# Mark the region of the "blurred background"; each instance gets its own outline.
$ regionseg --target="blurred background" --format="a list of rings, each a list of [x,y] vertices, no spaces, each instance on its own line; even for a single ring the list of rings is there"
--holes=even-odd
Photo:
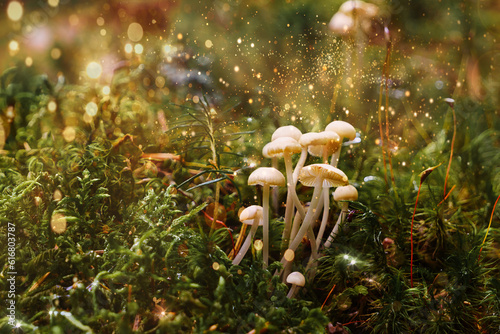
[[[302,130],[318,131],[334,118],[349,121],[365,135],[376,132],[380,85],[389,43],[388,83],[390,128],[394,147],[404,147],[410,141],[423,142],[432,138],[432,131],[424,130],[445,115],[448,107],[442,100],[448,97],[465,97],[498,107],[500,58],[499,43],[500,2],[494,1],[429,0],[417,1],[400,0],[390,1],[372,0],[367,8],[361,1],[357,10],[341,9],[342,1],[307,0],[203,1],[110,0],[106,1],[42,0],[38,1],[2,1],[0,17],[2,28],[0,32],[0,69],[14,68],[43,75],[54,85],[78,85],[97,84],[107,91],[126,69],[128,75],[140,72],[127,87],[132,91],[141,90],[145,99],[162,102],[165,98],[174,102],[197,101],[206,93],[214,105],[226,105],[235,100],[239,115],[266,120],[260,127],[272,129],[282,124],[294,124]],[[343,16],[333,23],[333,15],[341,11]],[[499,116],[497,111],[487,117]]]

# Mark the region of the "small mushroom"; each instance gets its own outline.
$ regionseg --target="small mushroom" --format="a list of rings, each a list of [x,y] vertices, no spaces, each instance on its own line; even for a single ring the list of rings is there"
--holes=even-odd
[[[303,287],[305,284],[305,279],[304,275],[299,272],[296,271],[291,273],[287,276],[286,282],[292,285],[287,295],[287,298],[293,298],[298,289],[298,287]]]
[[[328,248],[337,234],[340,224],[343,223],[348,212],[348,201],[356,201],[358,198],[358,193],[355,187],[351,185],[339,187],[334,191],[334,201],[340,202],[341,212],[336,223],[325,244],[325,248]]]
[[[269,250],[269,187],[284,186],[286,183],[285,178],[281,172],[274,168],[270,167],[262,167],[257,169],[251,173],[248,179],[248,185],[263,185],[263,255],[264,267],[267,267],[268,262]]]
[[[262,206],[253,205],[241,211],[239,218],[242,223],[247,225],[251,225],[250,231],[242,246],[238,252],[232,263],[234,265],[238,265],[241,261],[250,247],[253,237],[254,237],[258,227],[263,225],[263,210]]]

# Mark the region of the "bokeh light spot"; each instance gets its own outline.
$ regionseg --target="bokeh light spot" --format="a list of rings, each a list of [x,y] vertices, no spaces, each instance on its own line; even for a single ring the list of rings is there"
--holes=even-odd
[[[127,35],[130,40],[134,42],[138,42],[142,39],[143,35],[143,30],[142,26],[138,23],[136,22],[134,22],[130,24],[127,31]]]
[[[8,6],[7,9],[7,15],[10,20],[14,21],[18,21],[22,18],[23,14],[23,7],[21,3],[17,1],[11,1]]]
[[[97,104],[94,102],[89,102],[85,107],[85,111],[88,115],[93,117],[97,114],[98,108]]]
[[[60,234],[64,232],[66,230],[67,226],[67,222],[64,215],[60,213],[56,213],[52,215],[51,220],[51,228],[54,233]]]
[[[76,137],[76,132],[73,126],[68,126],[63,130],[62,134],[64,138],[67,142],[69,142],[73,141]]]
[[[92,62],[87,65],[86,72],[89,77],[93,79],[95,79],[99,78],[102,73],[102,69],[101,65],[96,62]]]
[[[284,254],[284,256],[285,260],[289,262],[293,261],[293,260],[295,256],[295,254],[293,250],[291,249],[287,249]]]

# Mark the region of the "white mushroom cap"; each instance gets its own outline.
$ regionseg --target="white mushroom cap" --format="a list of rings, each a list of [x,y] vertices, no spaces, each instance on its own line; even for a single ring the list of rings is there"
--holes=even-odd
[[[296,271],[289,274],[286,279],[287,283],[296,285],[302,287],[305,285],[305,279],[304,275],[299,272]]]
[[[316,133],[314,132],[307,133],[302,135],[299,141],[300,144],[305,147],[312,145],[326,145],[326,144],[339,147],[340,138],[336,133],[329,131],[324,131]]]
[[[319,178],[323,179],[323,187],[335,187],[344,186],[348,184],[348,178],[343,171],[339,169],[328,164],[313,164],[302,168],[299,176],[299,180],[303,185],[311,187],[315,186],[316,179]]]
[[[252,205],[240,211],[239,217],[240,221],[255,219],[257,217],[262,217],[263,213],[263,209],[262,206],[256,205]]]
[[[301,153],[302,147],[294,138],[290,137],[281,137],[272,141],[265,145],[262,152],[264,157],[268,158],[276,156],[277,157],[281,157],[285,152],[294,153]]]
[[[259,226],[263,226],[263,210],[262,206],[256,205],[252,205],[242,210],[239,215],[239,218],[241,222],[248,225],[252,225],[254,221],[255,218],[259,219]]]
[[[354,201],[358,199],[358,194],[357,190],[354,186],[350,185],[345,186],[337,187],[334,193],[334,200],[337,201]]]
[[[342,12],[338,12],[333,15],[328,25],[329,29],[335,33],[340,35],[349,34],[352,30],[354,26],[354,21],[353,17]]]
[[[286,182],[285,178],[282,173],[278,170],[274,168],[270,167],[260,167],[251,173],[248,179],[248,185],[256,185],[258,184],[263,186],[265,185],[273,187],[278,186],[285,186]]]
[[[359,0],[350,0],[343,3],[340,7],[338,11],[339,12],[349,15],[353,16],[355,12],[359,16],[363,18],[372,18],[378,15],[379,9],[375,4],[369,3]]]
[[[356,131],[354,127],[350,124],[344,121],[334,121],[332,122],[326,126],[325,131],[329,131],[337,133],[340,138],[347,138],[350,140],[354,140],[356,136]]]
[[[292,125],[287,125],[289,126],[283,126],[276,129],[272,136],[272,141],[273,141],[281,137],[291,137],[298,141],[301,137],[302,133],[299,129]]]

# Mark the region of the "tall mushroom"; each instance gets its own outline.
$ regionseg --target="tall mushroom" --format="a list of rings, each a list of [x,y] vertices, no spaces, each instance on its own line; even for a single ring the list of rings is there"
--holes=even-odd
[[[340,224],[344,222],[348,211],[348,201],[354,201],[358,199],[358,193],[355,187],[351,185],[339,187],[334,191],[334,201],[340,202],[341,212],[336,223],[329,236],[327,241],[325,243],[325,248],[329,248],[333,240],[337,234]]]
[[[344,138],[348,138],[348,139],[353,141],[356,136],[356,131],[354,127],[350,124],[344,121],[333,121],[326,126],[325,131],[329,131],[334,132],[340,137],[340,144]],[[341,146],[339,146],[339,149],[335,152],[332,155],[330,164],[335,167],[337,166],[341,150]]]
[[[281,172],[274,168],[270,167],[262,167],[257,169],[251,173],[248,179],[248,185],[259,185],[263,186],[263,255],[264,267],[267,267],[269,254],[269,187],[284,186],[286,183],[285,178]]]
[[[300,138],[299,142],[302,146],[302,151],[307,153],[308,149],[312,147],[321,147],[323,159],[327,159],[326,158],[329,152],[332,152],[338,147],[340,138],[336,133],[323,131],[318,133],[313,132],[304,134]],[[303,166],[305,160],[301,163],[300,159],[297,164],[294,171],[294,180],[297,180],[300,172]],[[296,236],[299,226],[298,220],[294,221],[290,235],[290,241]],[[324,197],[323,194],[319,200],[324,201]],[[323,207],[323,203],[322,203],[319,211]]]
[[[304,236],[313,222],[313,218],[318,206],[321,192],[324,187],[328,188],[342,186],[348,184],[348,179],[344,172],[337,168],[327,164],[315,164],[303,167],[299,175],[299,180],[304,186],[314,187],[311,203],[306,215],[298,232],[293,240],[290,244],[289,249],[295,251]],[[282,263],[285,264],[288,262],[283,256]],[[312,250],[314,255],[316,251],[315,246]]]
[[[288,125],[286,126],[282,126],[276,129],[272,135],[271,141],[273,142],[279,138],[284,137],[290,137],[298,141],[303,133],[299,129],[292,125]],[[278,193],[276,187],[272,192],[272,197],[273,205],[276,210],[278,209]],[[278,157],[271,157],[272,161],[272,167],[278,168]]]
[[[241,211],[239,218],[242,223],[248,225],[252,225],[249,233],[238,253],[231,264],[238,265],[241,261],[250,247],[253,237],[254,237],[258,227],[263,225],[263,210],[262,206],[253,205]]]
[[[296,193],[293,177],[292,155],[295,153],[299,153],[302,151],[302,147],[293,137],[280,137],[265,145],[263,149],[263,153],[264,157],[270,157],[274,158],[283,156],[285,165],[287,184],[287,198],[285,214],[285,224],[283,232],[283,244],[287,245],[291,226],[291,218],[292,220],[294,206],[296,207],[302,217],[306,216],[304,210]]]

